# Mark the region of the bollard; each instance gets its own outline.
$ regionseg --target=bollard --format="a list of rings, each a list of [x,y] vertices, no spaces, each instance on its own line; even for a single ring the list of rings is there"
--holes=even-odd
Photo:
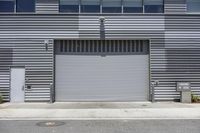
[[[50,103],[53,103],[54,101],[54,94],[53,85],[54,84],[50,83]]]
[[[152,102],[155,102],[155,86],[158,86],[159,85],[159,81],[157,80],[155,80],[152,84],[151,82],[152,90],[152,97],[151,98]]]

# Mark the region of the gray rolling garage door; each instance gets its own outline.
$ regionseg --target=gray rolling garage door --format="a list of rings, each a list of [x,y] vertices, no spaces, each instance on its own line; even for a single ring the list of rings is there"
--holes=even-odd
[[[56,71],[55,73],[56,77],[55,79],[56,101],[143,101],[148,100],[149,84],[149,79],[148,48],[148,41],[134,40],[136,41],[128,40],[116,40],[102,41],[86,40],[78,41],[72,40],[68,40],[64,41],[55,41],[55,52],[56,54],[55,59]]]

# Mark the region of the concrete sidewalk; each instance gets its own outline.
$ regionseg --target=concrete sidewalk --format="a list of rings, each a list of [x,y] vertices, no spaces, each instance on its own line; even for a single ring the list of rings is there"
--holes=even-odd
[[[79,119],[77,120],[92,119],[200,119],[200,104],[186,104],[171,102],[162,102],[158,103],[144,102],[77,102],[79,103],[73,102],[67,102],[63,103],[55,103],[51,104],[47,103],[5,103],[0,105],[0,119],[3,120],[47,120],[51,119],[62,120]]]

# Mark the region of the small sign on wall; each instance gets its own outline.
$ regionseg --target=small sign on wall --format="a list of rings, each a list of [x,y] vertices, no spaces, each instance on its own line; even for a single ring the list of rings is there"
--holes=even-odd
[[[191,90],[191,86],[190,82],[177,82],[177,91],[190,91]]]

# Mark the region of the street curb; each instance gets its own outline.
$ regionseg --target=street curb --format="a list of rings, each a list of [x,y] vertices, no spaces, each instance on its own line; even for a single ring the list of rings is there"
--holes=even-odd
[[[121,119],[200,119],[200,108],[169,108],[171,109],[163,108],[159,108],[144,109],[139,108],[135,109],[0,109],[0,119],[3,120],[7,120],[11,119],[12,120],[26,120],[51,119],[76,120],[80,120],[80,119],[84,120],[91,119]]]
[[[39,120],[43,121],[58,120],[71,120],[75,121],[78,120],[76,121],[84,120],[82,121],[91,120],[200,120],[200,118],[0,118],[0,121],[20,121],[18,120],[22,121],[26,121]]]

